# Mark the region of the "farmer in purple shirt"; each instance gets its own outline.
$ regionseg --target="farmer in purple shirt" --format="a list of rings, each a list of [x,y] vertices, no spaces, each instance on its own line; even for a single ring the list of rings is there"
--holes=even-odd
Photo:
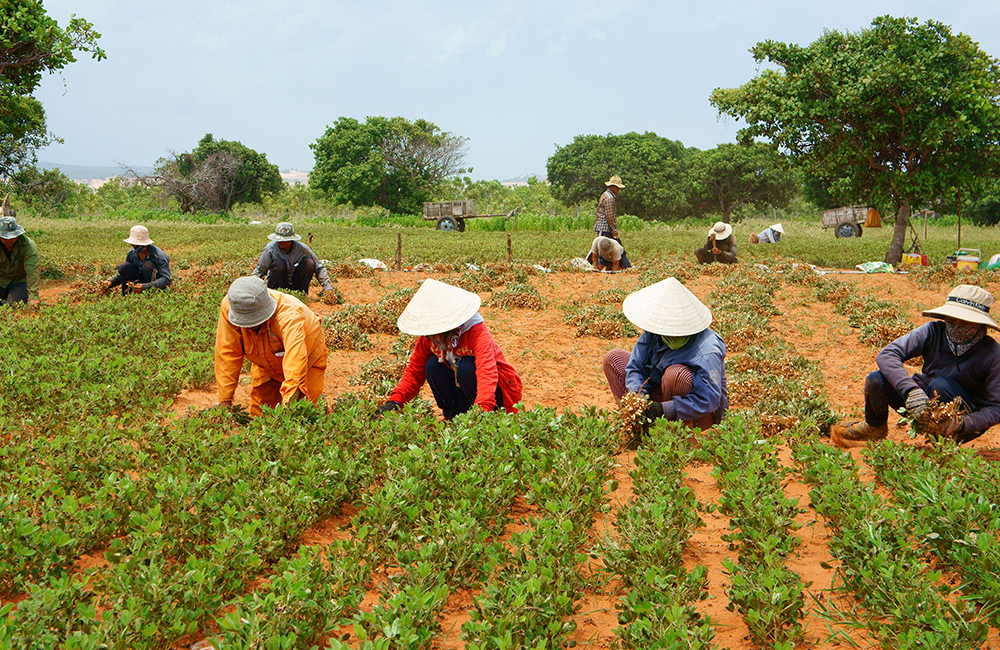
[[[609,351],[604,357],[603,368],[612,393],[617,402],[627,392],[648,394],[651,402],[645,411],[648,419],[664,418],[683,421],[691,426],[704,430],[722,421],[728,407],[724,359],[726,352],[725,342],[709,327],[713,319],[709,308],[677,280],[672,277],[631,294],[624,300],[622,308],[626,318],[643,331],[631,353],[619,349]]]
[[[843,447],[859,446],[869,441],[887,437],[888,408],[904,407],[910,417],[918,420],[927,406],[929,395],[937,395],[940,402],[948,402],[961,397],[962,413],[944,424],[938,433],[962,443],[975,439],[1000,420],[1000,345],[987,335],[987,328],[1000,329],[988,312],[994,299],[989,292],[977,286],[959,285],[949,295],[944,306],[921,313],[939,319],[923,325],[892,342],[879,353],[876,359],[879,370],[868,375],[865,384],[865,421],[843,424],[831,430],[831,441]],[[904,360],[923,356],[922,370],[911,377],[903,366]]]

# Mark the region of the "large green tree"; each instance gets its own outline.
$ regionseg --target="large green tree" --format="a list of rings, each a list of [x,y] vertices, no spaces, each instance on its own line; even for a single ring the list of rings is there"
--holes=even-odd
[[[0,176],[11,177],[18,169],[35,164],[37,149],[56,140],[48,133],[43,106],[33,96],[44,74],[58,71],[74,61],[76,52],[89,52],[97,60],[105,58],[105,54],[96,44],[101,35],[94,31],[92,24],[73,15],[66,28],[60,28],[57,21],[48,16],[40,0],[0,0]]]
[[[155,183],[160,185],[166,194],[179,200],[182,212],[189,213],[204,209],[215,211],[228,212],[235,203],[260,203],[265,195],[279,193],[284,187],[284,182],[280,175],[278,167],[268,162],[266,156],[236,141],[215,140],[212,134],[206,134],[190,153],[175,154],[157,161]]]
[[[310,186],[326,192],[338,202],[369,206],[378,205],[397,213],[419,212],[423,203],[443,180],[471,170],[463,169],[467,139],[444,131],[431,122],[420,119],[413,121],[400,117],[389,118],[374,116],[361,122],[354,118],[340,117],[311,147],[316,162],[309,178]]]
[[[771,146],[761,143],[745,144],[723,144],[713,149],[694,153],[691,157],[688,174],[691,187],[689,200],[698,209],[721,214],[725,222],[730,223],[732,210],[742,206],[750,206],[762,209],[768,207],[784,208],[799,191],[800,182],[797,174],[788,167],[787,160]]]
[[[642,133],[631,132],[621,135],[580,135],[575,137],[572,143],[557,148],[547,163],[547,175],[554,197],[569,206],[587,200],[597,201],[606,181],[614,174],[620,175],[626,187],[616,197],[618,211],[647,219],[670,220],[688,215],[688,205],[685,199],[685,165],[690,152],[681,142],[669,140],[651,132]]]
[[[763,137],[785,150],[809,172],[822,178],[837,178],[854,200],[895,207],[896,216],[893,237],[885,259],[895,265],[901,258],[912,205],[943,198],[974,185],[980,176],[993,174],[1000,149],[1000,65],[965,34],[953,34],[945,24],[884,16],[875,19],[870,27],[855,33],[828,31],[808,47],[769,41],[757,44],[751,51],[756,61],[773,65],[739,88],[714,90],[710,100],[721,112],[745,120],[748,126],[740,130],[741,142]]]

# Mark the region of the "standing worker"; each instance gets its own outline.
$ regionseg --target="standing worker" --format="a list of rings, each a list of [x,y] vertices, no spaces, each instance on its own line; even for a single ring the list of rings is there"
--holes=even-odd
[[[13,216],[1,216],[0,221],[0,305],[11,305],[17,303],[25,303],[35,306],[39,305],[40,270],[38,253],[35,242],[25,234],[25,229],[17,223]],[[6,215],[6,206],[2,212]]]
[[[390,394],[388,401],[377,409],[379,413],[395,410],[415,397],[425,382],[429,384],[437,404],[447,421],[477,406],[482,412],[502,409],[515,414],[522,395],[522,383],[516,371],[506,360],[478,312],[481,300],[477,294],[431,279],[426,279],[397,320],[398,328],[405,333],[417,336],[413,352],[400,380]]]
[[[720,336],[709,328],[712,321],[711,310],[675,278],[671,277],[629,295],[621,306],[627,319],[643,331],[631,352],[620,349],[610,350],[603,359],[603,369],[616,403],[626,392],[647,394],[651,401],[644,414],[650,419],[663,418],[682,421],[702,431],[722,421],[728,408],[725,367],[726,346]]]
[[[138,224],[130,229],[130,236],[122,241],[133,246],[127,253],[125,262],[117,267],[118,274],[104,283],[105,292],[120,285],[122,295],[141,292],[148,289],[166,289],[172,282],[168,256],[160,249],[152,244],[147,227]]]
[[[325,291],[331,291],[333,288],[326,269],[308,245],[300,242],[301,237],[295,233],[293,224],[284,222],[277,224],[275,232],[267,236],[272,241],[265,248],[259,259],[257,267],[251,275],[260,278],[267,278],[267,287],[274,289],[283,288],[308,293],[310,283],[314,275]]]
[[[925,324],[895,340],[880,351],[876,358],[878,369],[867,376],[864,387],[865,421],[839,424],[831,429],[831,441],[842,447],[863,446],[867,441],[885,439],[888,434],[888,408],[905,408],[908,415],[919,422],[924,415],[930,395],[936,395],[940,402],[950,402],[957,397],[961,399],[961,413],[942,423],[930,423],[930,435],[950,437],[960,444],[973,440],[1000,421],[1000,345],[987,334],[987,328],[1000,329],[989,313],[994,298],[987,290],[972,285],[960,285],[950,292],[944,306],[922,312],[922,315],[940,319]],[[911,376],[903,365],[904,360],[922,358],[921,371]]]
[[[328,353],[320,320],[307,306],[291,295],[269,289],[260,278],[242,277],[234,281],[220,307],[215,350],[215,369],[219,403],[227,406],[232,404],[244,358],[251,360],[250,414],[261,414],[261,405],[272,407],[305,398],[315,403],[322,394]]]
[[[617,223],[616,200],[616,194],[625,187],[619,175],[613,175],[605,184],[607,188],[601,195],[595,214],[595,224],[594,231],[601,236],[611,238],[621,244]]]
[[[704,264],[715,262],[730,264],[737,262],[737,246],[732,235],[733,230],[730,224],[719,221],[710,230],[705,245],[696,249],[695,254],[699,263]]]

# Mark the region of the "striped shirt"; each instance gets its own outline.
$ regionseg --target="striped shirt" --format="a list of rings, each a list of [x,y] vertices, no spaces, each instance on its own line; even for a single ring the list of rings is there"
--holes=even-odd
[[[616,219],[616,201],[615,194],[608,188],[601,196],[596,211],[595,232],[604,232],[617,233],[618,229]]]

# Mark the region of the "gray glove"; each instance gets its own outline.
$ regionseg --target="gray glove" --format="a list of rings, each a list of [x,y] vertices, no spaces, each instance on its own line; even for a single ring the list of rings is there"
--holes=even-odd
[[[924,390],[918,387],[910,390],[905,399],[905,407],[908,414],[914,418],[918,418],[927,406],[928,401],[928,397]]]

